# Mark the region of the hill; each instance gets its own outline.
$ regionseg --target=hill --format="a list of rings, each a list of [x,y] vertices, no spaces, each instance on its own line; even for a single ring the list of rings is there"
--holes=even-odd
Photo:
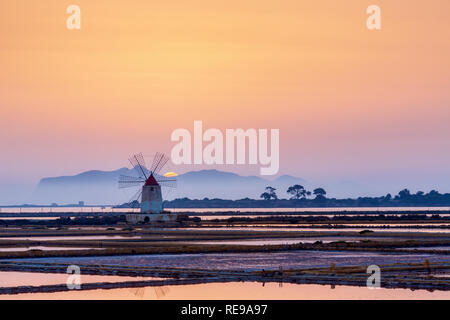
[[[70,176],[53,177],[41,179],[33,194],[32,202],[43,204],[56,203],[60,204],[73,203],[83,201],[87,204],[118,204],[132,200],[134,194],[138,191],[138,187],[129,189],[119,189],[117,183],[120,175],[136,176],[135,171],[126,167],[112,171],[93,170]],[[192,199],[217,198],[229,199],[258,198],[266,186],[270,185],[278,189],[280,196],[284,197],[288,187],[294,184],[306,184],[306,180],[288,175],[281,176],[274,180],[269,180],[254,176],[242,176],[234,173],[215,170],[203,170],[199,171],[191,171],[177,176],[178,184],[177,189],[163,189],[164,198],[169,200],[177,198],[187,197]]]

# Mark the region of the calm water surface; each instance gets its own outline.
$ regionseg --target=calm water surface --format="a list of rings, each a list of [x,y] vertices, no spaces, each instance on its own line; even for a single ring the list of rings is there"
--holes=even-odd
[[[93,236],[34,236],[30,235],[32,236],[22,237],[0,237],[0,240],[100,240],[123,239],[137,239],[142,237],[140,236],[127,236],[113,235],[109,236],[105,235]]]
[[[15,272],[0,272],[0,287],[30,286],[53,285],[63,284],[67,282],[68,275],[65,274],[49,273]],[[92,275],[85,275],[81,274],[81,283],[113,282],[135,281],[146,280],[154,280],[161,279],[163,278],[140,277],[114,276]]]
[[[272,245],[304,243],[313,243],[317,241],[321,241],[323,243],[329,243],[335,241],[358,241],[369,240],[382,241],[399,240],[395,238],[379,237],[374,238],[368,237],[322,237],[320,238],[311,238],[281,239],[256,239],[234,240],[219,240],[197,241],[190,241],[187,243],[206,244],[211,244],[244,245]]]
[[[35,258],[31,261],[42,262],[51,262],[72,264],[107,265],[146,266],[207,269],[226,270],[247,270],[278,269],[281,265],[284,269],[293,268],[318,267],[328,267],[332,262],[337,266],[361,265],[402,263],[409,262],[422,263],[428,258],[430,262],[449,261],[450,257],[445,254],[429,254],[407,253],[409,254],[348,251],[303,251],[297,251],[262,253],[221,253],[199,254],[163,254],[147,255],[113,256],[74,257],[44,258]],[[16,261],[30,261],[28,258],[12,259]]]
[[[372,212],[399,211],[450,211],[450,207],[357,207],[339,207],[333,208],[328,208],[180,208],[168,208],[167,210],[174,212],[193,212],[197,213],[224,212],[231,212],[239,214],[244,214],[250,212],[283,212],[290,213],[315,212],[319,213],[332,211],[337,212],[355,211],[358,212]],[[110,206],[102,207],[98,206],[92,207],[18,207],[8,208],[6,207],[0,208],[0,213],[33,213],[50,212],[54,213],[69,212],[78,213],[83,212],[87,213],[92,212],[139,212],[139,209],[114,208]]]
[[[399,289],[370,289],[363,287],[316,285],[307,285],[268,283],[264,284],[253,282],[234,282],[230,283],[214,283],[158,287],[131,288],[103,290],[78,291],[74,290],[66,292],[52,293],[40,293],[13,295],[0,295],[0,299],[51,299],[60,300],[73,299],[77,300],[120,299],[137,299],[160,300],[169,299],[173,300],[196,299],[207,299],[211,300],[226,299],[241,299],[276,300],[287,299],[298,300],[321,299],[330,300],[349,299],[354,300],[369,299],[373,300],[392,299],[450,299],[450,292],[438,291]]]
[[[70,250],[104,250],[104,248],[91,248],[71,247],[61,247],[41,246],[34,246],[30,247],[0,247],[0,252],[13,252],[18,251],[16,252],[23,251],[36,250],[49,251]]]
[[[444,228],[394,228],[373,228],[372,229],[370,225],[366,226],[362,226],[355,228],[317,228],[291,227],[256,227],[252,226],[244,227],[213,227],[191,228],[174,228],[170,230],[208,230],[212,231],[215,230],[219,231],[223,230],[232,231],[332,231],[336,232],[343,231],[349,231],[358,232],[369,229],[373,231],[384,232],[416,232],[418,233],[423,232],[442,233],[443,235],[447,234],[446,237],[450,233],[450,229]],[[148,228],[151,229],[157,229],[155,228]]]

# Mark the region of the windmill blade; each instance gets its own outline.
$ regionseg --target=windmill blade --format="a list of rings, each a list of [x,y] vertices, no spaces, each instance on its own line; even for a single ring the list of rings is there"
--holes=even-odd
[[[128,203],[131,204],[135,201],[141,202],[139,200],[142,194],[142,189],[141,189],[137,191],[133,196]]]
[[[145,179],[141,177],[137,177],[124,175],[120,175],[120,176],[119,180],[122,181],[136,181],[145,182]]]
[[[146,165],[145,160],[142,153],[140,153],[133,156],[137,159],[137,160],[140,165],[143,169],[147,169]]]
[[[130,202],[134,201],[135,200],[136,200],[140,202],[139,200],[142,194],[142,189],[138,190],[138,192],[136,194],[135,193]]]
[[[142,176],[146,179],[148,178],[144,171],[145,165],[144,157],[143,157],[142,153],[138,153],[140,154],[133,155],[129,160],[133,167],[138,173],[138,174],[141,178]]]
[[[143,175],[142,171],[139,166],[135,159],[132,157],[130,158],[129,159],[130,164],[131,162],[132,167],[136,172],[140,178],[142,178],[146,175]]]
[[[150,171],[154,174],[158,174],[163,167],[165,166],[169,159],[167,156],[162,153],[158,153],[160,152],[156,153],[155,157],[153,161],[152,166]]]
[[[155,173],[155,168],[158,166],[162,159],[163,155],[162,153],[157,152],[155,155],[150,169],[151,173]]]
[[[177,179],[173,177],[167,177],[157,174],[155,174],[155,178],[158,183],[162,186],[172,188],[176,188],[177,184]]]
[[[139,181],[132,182],[130,181],[122,181],[120,182],[119,183],[119,187],[120,189],[139,186],[143,183]]]
[[[119,188],[125,188],[137,186],[142,185],[145,181],[143,178],[139,177],[134,177],[130,176],[120,175],[119,180]]]
[[[177,187],[177,181],[175,180],[165,180],[161,181],[158,181],[159,184],[164,187],[175,188]]]

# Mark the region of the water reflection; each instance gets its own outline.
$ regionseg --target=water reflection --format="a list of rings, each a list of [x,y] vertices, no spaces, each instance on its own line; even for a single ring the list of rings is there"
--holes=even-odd
[[[0,296],[0,299],[52,299],[65,300],[69,299],[82,300],[95,300],[102,299],[106,300],[117,299],[147,299],[151,300],[160,299],[180,300],[189,299],[201,299],[216,300],[220,299],[239,300],[253,299],[268,300],[275,300],[288,299],[297,300],[322,299],[329,300],[348,299],[355,300],[368,299],[372,300],[387,299],[450,299],[450,292],[438,291],[399,289],[370,289],[363,287],[291,284],[285,283],[281,286],[277,283],[233,282],[231,283],[213,283],[189,285],[169,286],[163,287],[159,290],[154,290],[150,287],[131,290],[125,289],[79,291],[73,290],[68,292],[9,295]]]
[[[372,212],[374,213],[412,211],[432,211],[430,212],[441,211],[444,213],[449,211],[450,207],[324,207],[322,208],[168,208],[166,209],[172,212],[215,213],[224,213],[243,214],[251,212],[259,212],[263,213],[272,212],[297,213],[314,212],[312,213],[334,212],[344,213],[347,212]],[[100,207],[102,206],[94,206],[92,207],[6,207],[0,208],[0,213],[91,213],[93,212],[100,213],[140,212],[140,208],[114,208],[110,206]]]
[[[266,253],[262,252],[246,253],[219,253],[197,254],[164,254],[117,256],[72,257],[32,258],[12,259],[16,261],[27,261],[74,264],[137,266],[185,268],[227,270],[247,270],[278,269],[281,265],[283,269],[311,267],[326,267],[333,263],[337,266],[360,265],[369,265],[373,264],[382,265],[397,263],[421,263],[428,259],[432,262],[448,261],[448,257],[445,253],[432,255],[415,253],[388,253],[353,251],[318,251],[303,250],[299,251],[277,252]]]
[[[16,237],[0,237],[0,240],[99,240],[120,239],[139,239],[142,237],[140,236],[130,236],[110,235],[101,235],[97,236],[38,236]]]
[[[61,247],[41,246],[32,246],[30,247],[0,247],[0,252],[17,252],[35,250],[49,251],[74,250],[104,250],[104,248],[93,248],[73,247]]]
[[[314,243],[320,241],[323,243],[329,243],[335,241],[362,241],[367,240],[380,241],[384,241],[397,240],[399,239],[384,237],[331,237],[327,236],[329,237],[313,238],[279,239],[259,239],[237,240],[221,240],[199,241],[186,241],[186,243],[205,244],[211,244],[234,245],[282,245],[286,244],[309,243]]]
[[[332,231],[336,232],[343,231],[362,232],[361,231],[369,229],[376,232],[411,232],[418,233],[422,232],[439,233],[446,234],[450,233],[450,226],[446,226],[441,228],[437,227],[433,228],[400,228],[385,226],[387,227],[378,227],[374,228],[373,225],[363,225],[357,226],[350,228],[346,227],[340,228],[333,228],[325,227],[321,228],[315,227],[307,227],[303,226],[299,227],[292,226],[278,227],[259,226],[245,225],[247,226],[223,227],[212,227],[190,228],[173,228],[170,230],[193,230],[216,231],[288,231],[298,231],[302,232],[309,231],[320,231],[318,232]],[[145,228],[151,230],[157,228]]]
[[[32,286],[52,285],[65,284],[68,278],[69,274],[47,273],[21,272],[10,272],[0,271],[0,287]],[[135,281],[148,280],[160,280],[163,278],[149,277],[139,277],[117,276],[91,275],[81,274],[81,283],[113,282]]]

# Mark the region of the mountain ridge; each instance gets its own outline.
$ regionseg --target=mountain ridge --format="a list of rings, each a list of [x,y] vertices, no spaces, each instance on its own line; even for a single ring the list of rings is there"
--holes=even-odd
[[[266,186],[270,185],[278,189],[281,196],[285,196],[285,190],[294,183],[305,184],[306,180],[288,175],[283,175],[272,180],[256,176],[244,176],[231,172],[214,169],[204,169],[195,171],[189,171],[177,176],[178,186],[175,190],[167,189],[163,194],[164,198],[168,200],[187,197],[195,199],[210,198],[225,198],[233,200],[249,197],[257,199],[264,190]],[[118,188],[118,180],[120,175],[136,176],[135,170],[127,168],[120,168],[112,171],[90,170],[73,175],[41,178],[31,198],[33,203],[76,203],[80,201],[91,204],[118,204],[131,200],[132,193]]]

